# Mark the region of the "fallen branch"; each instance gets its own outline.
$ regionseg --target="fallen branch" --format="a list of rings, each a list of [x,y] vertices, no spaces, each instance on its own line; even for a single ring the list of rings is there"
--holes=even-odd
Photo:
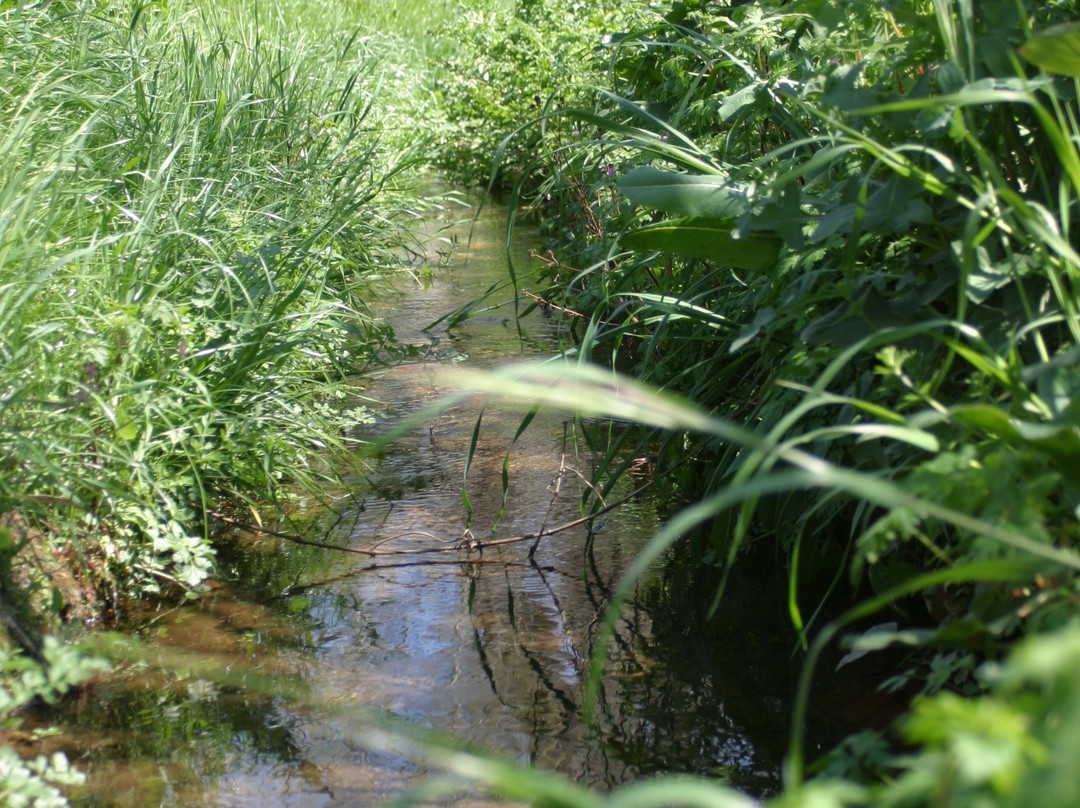
[[[342,552],[363,555],[371,557],[378,554],[373,551],[316,541],[304,538],[294,534],[287,533],[240,521],[232,518],[223,513],[214,511],[205,511],[206,515],[236,529],[260,535],[265,535],[283,539],[297,544],[319,548],[336,550]]]
[[[297,595],[309,590],[351,579],[365,573],[396,569],[404,569],[423,566],[463,566],[494,565],[502,568],[515,567],[537,570],[541,572],[558,572],[554,566],[539,566],[534,563],[530,563],[477,559],[428,559],[423,560],[382,563],[374,563],[359,567],[343,574],[304,584],[286,587],[284,591],[261,602],[264,605],[268,603]]]
[[[546,308],[550,308],[578,318],[583,318],[587,317],[581,313],[568,308],[562,307],[555,304],[526,289],[521,289],[522,295],[536,301]]]
[[[481,553],[485,548],[500,547],[526,542],[534,542],[528,557],[532,558],[540,541],[545,537],[557,534],[586,524],[641,496],[644,492],[687,462],[694,456],[702,443],[677,463],[638,487],[622,498],[604,506],[589,514],[551,528],[542,527],[539,531],[506,538],[483,541],[476,539],[470,531],[466,530],[460,539],[444,539],[428,532],[419,530],[403,532],[381,540],[372,548],[364,549],[307,539],[300,536],[240,521],[216,511],[205,511],[208,516],[236,529],[255,534],[270,536],[306,546],[365,556],[370,558],[421,555],[452,552]],[[410,535],[420,535],[438,542],[443,546],[393,549],[380,549],[387,543]]]

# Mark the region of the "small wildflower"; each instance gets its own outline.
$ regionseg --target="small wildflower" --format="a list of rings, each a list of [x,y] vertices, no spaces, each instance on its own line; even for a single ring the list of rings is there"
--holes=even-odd
[[[832,58],[828,61],[830,65],[835,66],[839,64],[839,62],[837,58]]]
[[[573,135],[575,136],[579,136],[580,134],[580,130],[578,129],[574,129],[573,131]]]
[[[616,172],[614,166],[608,165],[604,170],[607,176],[614,176]]]

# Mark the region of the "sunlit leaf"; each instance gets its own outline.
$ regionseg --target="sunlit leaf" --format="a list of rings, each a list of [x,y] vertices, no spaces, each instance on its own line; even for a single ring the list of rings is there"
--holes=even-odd
[[[631,171],[616,184],[616,189],[637,205],[683,216],[714,218],[738,217],[749,209],[754,197],[754,185],[745,183],[737,183],[721,176],[697,174],[679,174],[663,171],[650,167],[642,167]]]
[[[1031,63],[1048,72],[1076,77],[1080,77],[1080,23],[1071,23],[1050,28],[1040,32],[1029,39],[1019,49],[1020,54]]]

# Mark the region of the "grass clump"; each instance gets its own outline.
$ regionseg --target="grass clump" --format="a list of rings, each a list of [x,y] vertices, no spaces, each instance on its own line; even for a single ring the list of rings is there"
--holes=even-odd
[[[7,566],[18,574],[7,582],[59,616],[79,607],[80,596],[118,606],[122,595],[157,592],[165,585],[196,586],[213,571],[212,512],[242,505],[255,509],[283,505],[294,485],[317,491],[332,473],[320,453],[339,446],[349,418],[365,418],[346,381],[393,334],[364,313],[365,284],[399,238],[387,185],[415,159],[400,133],[387,145],[373,103],[380,71],[375,44],[344,30],[315,42],[274,36],[273,22],[241,24],[224,12],[113,3],[9,4],[0,7],[0,36],[6,44],[0,74],[0,407],[0,437],[4,458],[0,500],[13,532]],[[59,558],[66,574],[48,574]]]

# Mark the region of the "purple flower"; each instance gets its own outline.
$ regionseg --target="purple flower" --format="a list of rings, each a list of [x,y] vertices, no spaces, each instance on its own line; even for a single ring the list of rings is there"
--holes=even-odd
[[[574,129],[573,131],[573,135],[575,136],[579,136],[580,134],[580,130],[578,129]]]
[[[829,64],[835,66],[839,64],[839,63],[838,59],[834,58],[829,59]]]
[[[616,172],[615,167],[608,165],[603,171],[609,176],[614,176]]]

